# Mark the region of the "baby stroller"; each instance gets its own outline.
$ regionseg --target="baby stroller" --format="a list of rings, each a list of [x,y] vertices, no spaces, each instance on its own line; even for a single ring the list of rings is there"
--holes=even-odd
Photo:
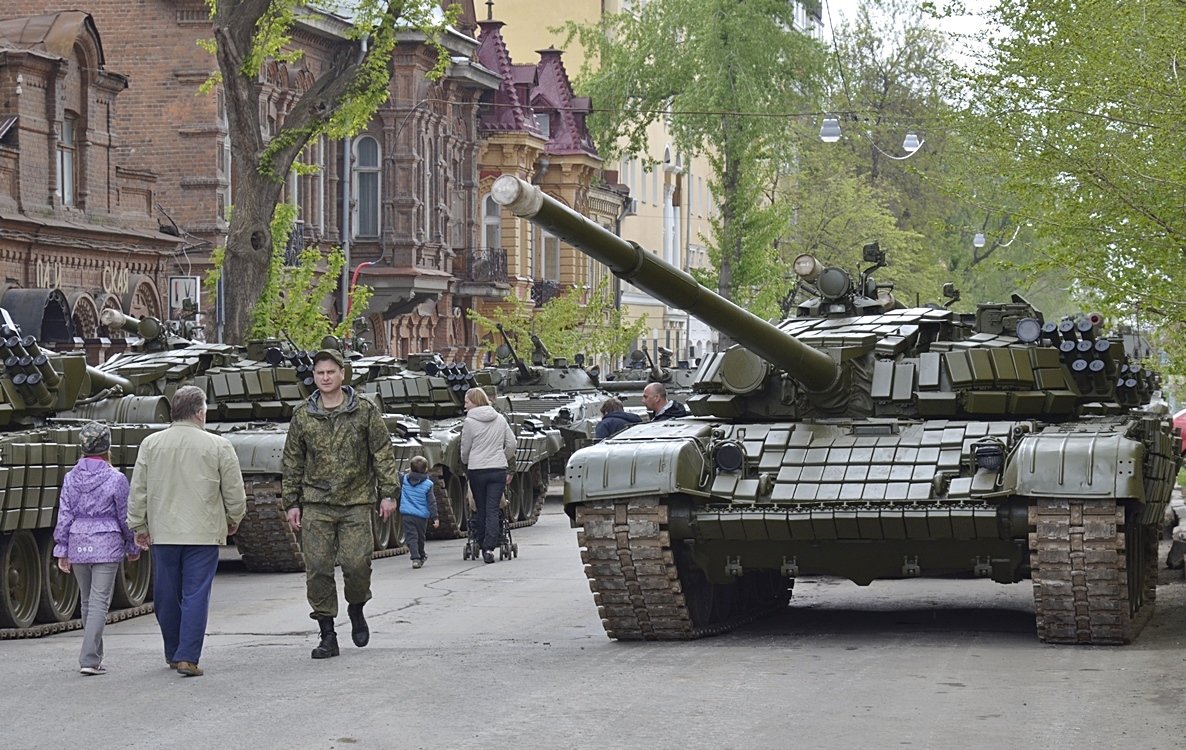
[[[499,508],[499,560],[505,560],[517,557],[518,548],[512,537],[510,523],[507,513],[508,500],[504,490],[504,496]],[[467,540],[463,550],[463,560],[479,560],[481,556],[481,541],[477,536],[475,526],[472,522],[467,524],[468,533]],[[471,497],[471,511],[474,510]]]

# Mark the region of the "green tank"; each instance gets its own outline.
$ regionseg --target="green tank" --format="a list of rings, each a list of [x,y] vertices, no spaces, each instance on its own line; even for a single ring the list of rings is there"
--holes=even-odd
[[[1120,337],[1105,337],[1099,315],[1048,322],[1020,297],[964,314],[941,308],[902,309],[871,275],[885,260],[875,245],[865,248],[871,267],[857,278],[805,255],[794,266],[811,298],[798,305],[797,316],[777,324],[764,321],[699,285],[689,275],[588,221],[524,182],[504,175],[493,186],[495,200],[609,266],[614,273],[666,303],[694,314],[738,344],[702,360],[688,405],[691,417],[636,426],[573,455],[566,469],[565,507],[577,528],[587,575],[607,633],[618,639],[685,639],[722,632],[750,618],[785,607],[797,576],[840,576],[862,585],[881,579],[919,577],[988,578],[1001,583],[1031,581],[1038,638],[1050,643],[1119,644],[1133,641],[1152,612],[1156,591],[1158,532],[1178,468],[1177,446],[1167,416],[1145,409],[1157,378],[1127,357]]]
[[[559,438],[552,451],[549,473],[560,474],[573,451],[592,442],[595,426],[600,417],[599,406],[609,396],[600,386],[596,370],[586,370],[582,356],[575,357],[572,363],[563,358],[554,358],[536,335],[532,335],[532,365],[527,365],[517,352],[502,325],[498,323],[497,330],[504,340],[497,350],[498,359],[506,365],[478,370],[479,377],[495,386],[499,394],[494,405],[506,415],[516,429],[523,425],[555,431]],[[546,475],[534,486],[541,506],[546,489]]]
[[[112,425],[111,463],[130,477],[139,443],[168,420],[168,403],[163,399],[131,396],[131,382],[87,365],[83,354],[57,354],[41,348],[34,337],[21,335],[19,327],[5,311],[0,311],[0,462],[0,639],[42,635],[78,627],[79,590],[73,576],[59,572],[52,554],[58,499],[64,476],[79,459],[78,436],[84,422],[68,418],[81,404],[102,405],[122,418]],[[110,618],[119,619],[150,611],[146,603],[151,595],[151,559],[145,554],[138,562],[122,564],[113,595]]]

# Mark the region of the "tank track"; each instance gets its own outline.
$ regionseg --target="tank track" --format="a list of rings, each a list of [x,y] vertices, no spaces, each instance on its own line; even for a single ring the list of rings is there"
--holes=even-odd
[[[281,478],[277,476],[265,479],[245,482],[247,497],[247,512],[235,535],[235,543],[242,557],[244,567],[250,572],[298,572],[304,570],[304,558],[297,538],[288,525],[286,515],[282,509],[282,491]]]
[[[577,534],[587,577],[607,635],[618,640],[685,640],[723,633],[786,606],[789,596],[789,583],[774,571],[752,571],[733,584],[713,585],[681,553],[672,549],[667,526],[667,507],[654,495],[591,503],[578,506],[575,519],[582,530]]]
[[[1127,644],[1134,640],[1153,613],[1156,592],[1157,570],[1157,529],[1139,524],[1133,516],[1126,520],[1125,507],[1114,500],[1039,499],[1029,510],[1031,563],[1038,637],[1044,642],[1066,644]]]
[[[81,617],[65,621],[50,623],[38,624],[25,628],[0,628],[0,640],[9,640],[41,637],[81,629],[82,625]],[[108,613],[106,620],[108,624],[151,613],[155,610],[151,602],[138,607],[113,610]]]
[[[451,539],[460,538],[463,534],[459,521],[456,517],[448,494],[447,483],[442,479],[436,478],[435,483],[439,525],[435,530],[431,526],[427,529],[426,536],[429,540],[441,539]]]
[[[251,572],[301,572],[305,570],[305,563],[299,540],[289,527],[281,502],[281,481],[279,477],[262,481],[250,481],[245,483],[247,494],[247,512],[235,535],[235,543],[240,553],[245,569]],[[392,548],[374,551],[372,558],[377,559],[407,554],[408,550],[406,544]]]

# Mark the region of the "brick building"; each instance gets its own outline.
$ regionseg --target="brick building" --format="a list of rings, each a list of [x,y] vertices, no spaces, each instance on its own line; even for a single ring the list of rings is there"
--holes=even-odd
[[[26,332],[50,343],[87,346],[96,361],[111,344],[108,333],[99,323],[99,311],[110,307],[135,315],[160,315],[163,307],[160,290],[174,267],[180,240],[160,231],[151,213],[159,183],[156,174],[127,162],[116,138],[127,78],[107,69],[106,49],[91,15],[74,11],[0,19],[0,270],[5,286],[1,302]]]

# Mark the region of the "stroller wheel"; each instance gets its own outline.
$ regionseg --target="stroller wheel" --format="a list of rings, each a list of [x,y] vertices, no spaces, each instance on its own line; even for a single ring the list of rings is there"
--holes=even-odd
[[[517,544],[512,544],[511,546],[511,550],[513,554],[514,557],[517,558],[517,553],[518,551]]]

